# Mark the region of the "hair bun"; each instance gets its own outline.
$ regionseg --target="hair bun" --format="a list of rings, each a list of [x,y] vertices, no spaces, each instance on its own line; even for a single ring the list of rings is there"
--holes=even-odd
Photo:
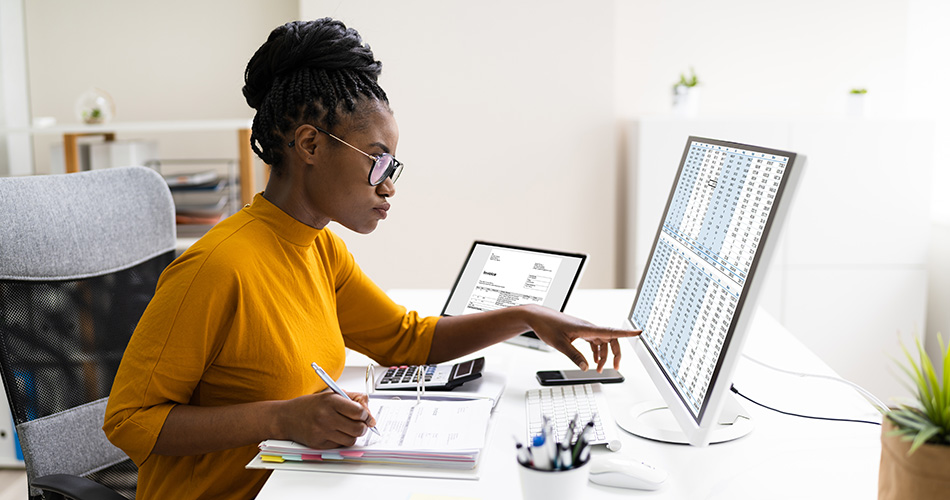
[[[311,21],[294,21],[274,29],[267,39],[250,60],[245,71],[245,85],[242,90],[248,105],[257,110],[277,78],[289,75],[303,68],[333,72],[345,69],[361,72],[376,80],[381,71],[381,63],[375,59],[371,48],[365,44],[357,31],[348,28],[340,21],[328,17]]]

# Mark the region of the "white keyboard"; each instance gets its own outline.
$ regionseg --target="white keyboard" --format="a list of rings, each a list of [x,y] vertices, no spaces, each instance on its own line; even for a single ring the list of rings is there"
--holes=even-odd
[[[569,422],[577,415],[580,425],[585,424],[593,418],[595,435],[590,444],[606,444],[612,450],[616,451],[620,446],[615,422],[610,413],[606,400],[599,384],[552,386],[527,391],[525,398],[527,421],[527,442],[531,442],[532,437],[540,433],[543,425],[543,417],[547,416],[553,424],[554,433],[558,441],[562,440]]]

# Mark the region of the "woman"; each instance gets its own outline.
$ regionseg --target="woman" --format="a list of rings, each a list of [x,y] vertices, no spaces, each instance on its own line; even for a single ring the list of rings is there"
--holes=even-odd
[[[243,91],[248,104],[256,110],[251,138],[253,150],[273,168],[265,190],[241,211],[220,223],[166,269],[125,353],[110,396],[104,427],[107,436],[140,466],[138,498],[251,498],[260,490],[269,473],[244,469],[262,439],[289,439],[316,448],[349,446],[374,423],[362,394],[351,394],[355,402],[329,392],[310,367],[314,360],[336,379],[343,372],[345,346],[365,354],[384,365],[446,362],[531,329],[585,370],[588,362],[570,343],[578,337],[589,341],[598,370],[607,362],[609,345],[617,365],[620,356],[618,338],[638,333],[604,329],[541,307],[522,306],[468,316],[423,318],[395,304],[363,274],[340,239],[324,227],[332,220],[358,233],[370,233],[386,218],[402,166],[394,157],[399,135],[385,92],[376,84],[381,66],[356,32],[329,18],[310,22],[293,22],[275,29],[248,63]]]

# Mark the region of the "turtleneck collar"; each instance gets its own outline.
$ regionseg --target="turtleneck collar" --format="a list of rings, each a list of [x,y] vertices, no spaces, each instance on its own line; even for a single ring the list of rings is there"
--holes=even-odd
[[[297,220],[285,212],[258,193],[254,197],[251,204],[244,209],[247,214],[263,222],[273,229],[278,236],[296,245],[304,246],[312,244],[322,230],[307,225]]]

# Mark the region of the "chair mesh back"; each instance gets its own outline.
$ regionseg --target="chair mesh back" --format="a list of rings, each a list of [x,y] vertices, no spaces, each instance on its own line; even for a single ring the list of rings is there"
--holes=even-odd
[[[97,277],[63,281],[24,281],[0,280],[0,359],[5,389],[11,403],[14,421],[18,424],[49,415],[108,396],[120,362],[133,330],[153,295],[158,276],[175,256],[171,251],[128,269]]]
[[[19,426],[39,418],[47,417],[108,396],[122,356],[137,323],[153,295],[159,275],[174,258],[173,250],[133,267],[101,276],[74,280],[40,281],[0,280],[0,369],[14,421],[21,433],[28,432],[29,425]],[[48,447],[28,450],[37,454],[27,465],[29,475],[33,477],[54,471],[79,474],[110,487],[128,498],[134,498],[137,475],[137,467],[129,459],[103,468],[92,464],[80,470],[69,469],[81,465],[51,463],[64,458],[55,453],[56,440],[51,441],[46,437]],[[20,437],[26,447],[25,436]],[[39,493],[31,488],[32,495]]]

